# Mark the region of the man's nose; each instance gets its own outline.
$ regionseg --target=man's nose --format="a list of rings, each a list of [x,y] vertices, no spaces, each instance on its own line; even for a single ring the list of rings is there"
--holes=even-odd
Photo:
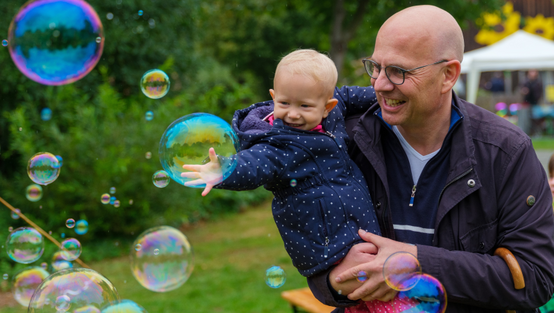
[[[393,89],[395,85],[388,79],[384,70],[380,70],[379,73],[378,77],[375,79],[372,78],[372,84],[375,90],[378,91],[389,91]]]

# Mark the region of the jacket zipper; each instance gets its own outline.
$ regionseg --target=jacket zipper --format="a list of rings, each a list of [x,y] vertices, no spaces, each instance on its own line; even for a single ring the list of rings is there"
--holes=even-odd
[[[416,190],[416,186],[414,183],[414,186],[413,186],[410,200],[409,205],[411,207],[413,207],[414,201]]]
[[[322,231],[325,238],[324,253],[324,258],[327,258],[328,256],[328,245],[330,241],[328,237],[327,228],[327,223],[325,217],[325,211],[324,213],[322,206],[321,208],[321,203],[320,201],[319,211],[321,216],[322,224],[323,222]]]

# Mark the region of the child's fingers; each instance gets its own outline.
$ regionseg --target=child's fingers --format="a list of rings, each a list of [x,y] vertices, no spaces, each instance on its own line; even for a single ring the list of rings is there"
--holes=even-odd
[[[208,184],[206,184],[206,186],[202,193],[202,196],[206,196],[211,190],[213,186],[214,185]]]
[[[182,166],[182,168],[188,170],[198,172],[201,170],[201,166],[203,165],[192,165],[186,164]]]
[[[186,178],[201,178],[201,177],[200,173],[196,172],[183,172],[182,174],[181,172],[181,177]]]
[[[196,180],[185,182],[184,185],[189,187],[193,187],[200,186],[205,184],[205,181],[201,179],[196,179]]]
[[[209,157],[211,162],[219,162],[217,156],[213,147],[209,149]]]

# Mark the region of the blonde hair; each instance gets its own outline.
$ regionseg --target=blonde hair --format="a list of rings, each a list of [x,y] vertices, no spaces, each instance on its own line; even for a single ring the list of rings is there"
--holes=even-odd
[[[324,89],[328,89],[328,93],[332,96],[338,77],[338,73],[334,62],[326,55],[311,49],[300,49],[294,51],[283,57],[277,66],[274,79],[276,78],[280,71],[285,71],[291,74],[297,74],[307,76],[313,78],[317,83],[321,83]]]

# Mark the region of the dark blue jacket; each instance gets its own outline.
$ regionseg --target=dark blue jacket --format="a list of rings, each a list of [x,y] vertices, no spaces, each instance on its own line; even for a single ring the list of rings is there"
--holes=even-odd
[[[486,110],[459,98],[453,93],[454,104],[458,107],[463,118],[460,124],[452,133],[448,175],[445,186],[441,189],[434,224],[435,231],[432,245],[418,245],[417,255],[423,271],[435,277],[444,285],[448,299],[447,312],[503,312],[507,309],[527,310],[541,306],[550,299],[554,291],[554,217],[552,207],[552,197],[545,172],[535,153],[530,138],[516,126]],[[382,142],[385,125],[375,113],[380,106],[376,105],[359,118],[347,119],[347,126],[353,137],[350,154],[354,161],[360,166],[369,185],[383,236],[396,239],[392,223],[391,186],[388,178]],[[312,277],[308,281],[316,297],[326,304],[339,307],[356,304],[345,299],[336,300],[328,286],[326,271]],[[498,247],[504,247],[512,252],[520,265],[525,281],[525,288],[516,290],[508,267],[502,258],[493,254]]]
[[[272,212],[286,249],[296,267],[302,275],[309,276],[327,269],[346,255],[352,245],[360,241],[357,231],[361,228],[380,235],[379,227],[365,180],[361,172],[347,154],[348,137],[345,128],[344,115],[364,111],[377,101],[372,88],[361,88],[347,89],[335,89],[335,97],[339,100],[337,105],[322,123],[325,133],[300,130],[284,125],[281,119],[275,119],[273,126],[262,119],[273,111],[273,101],[257,103],[235,113],[232,123],[233,128],[240,140],[242,150],[237,153],[237,166],[235,171],[217,187],[222,189],[241,190],[254,189],[262,185],[274,194]]]

